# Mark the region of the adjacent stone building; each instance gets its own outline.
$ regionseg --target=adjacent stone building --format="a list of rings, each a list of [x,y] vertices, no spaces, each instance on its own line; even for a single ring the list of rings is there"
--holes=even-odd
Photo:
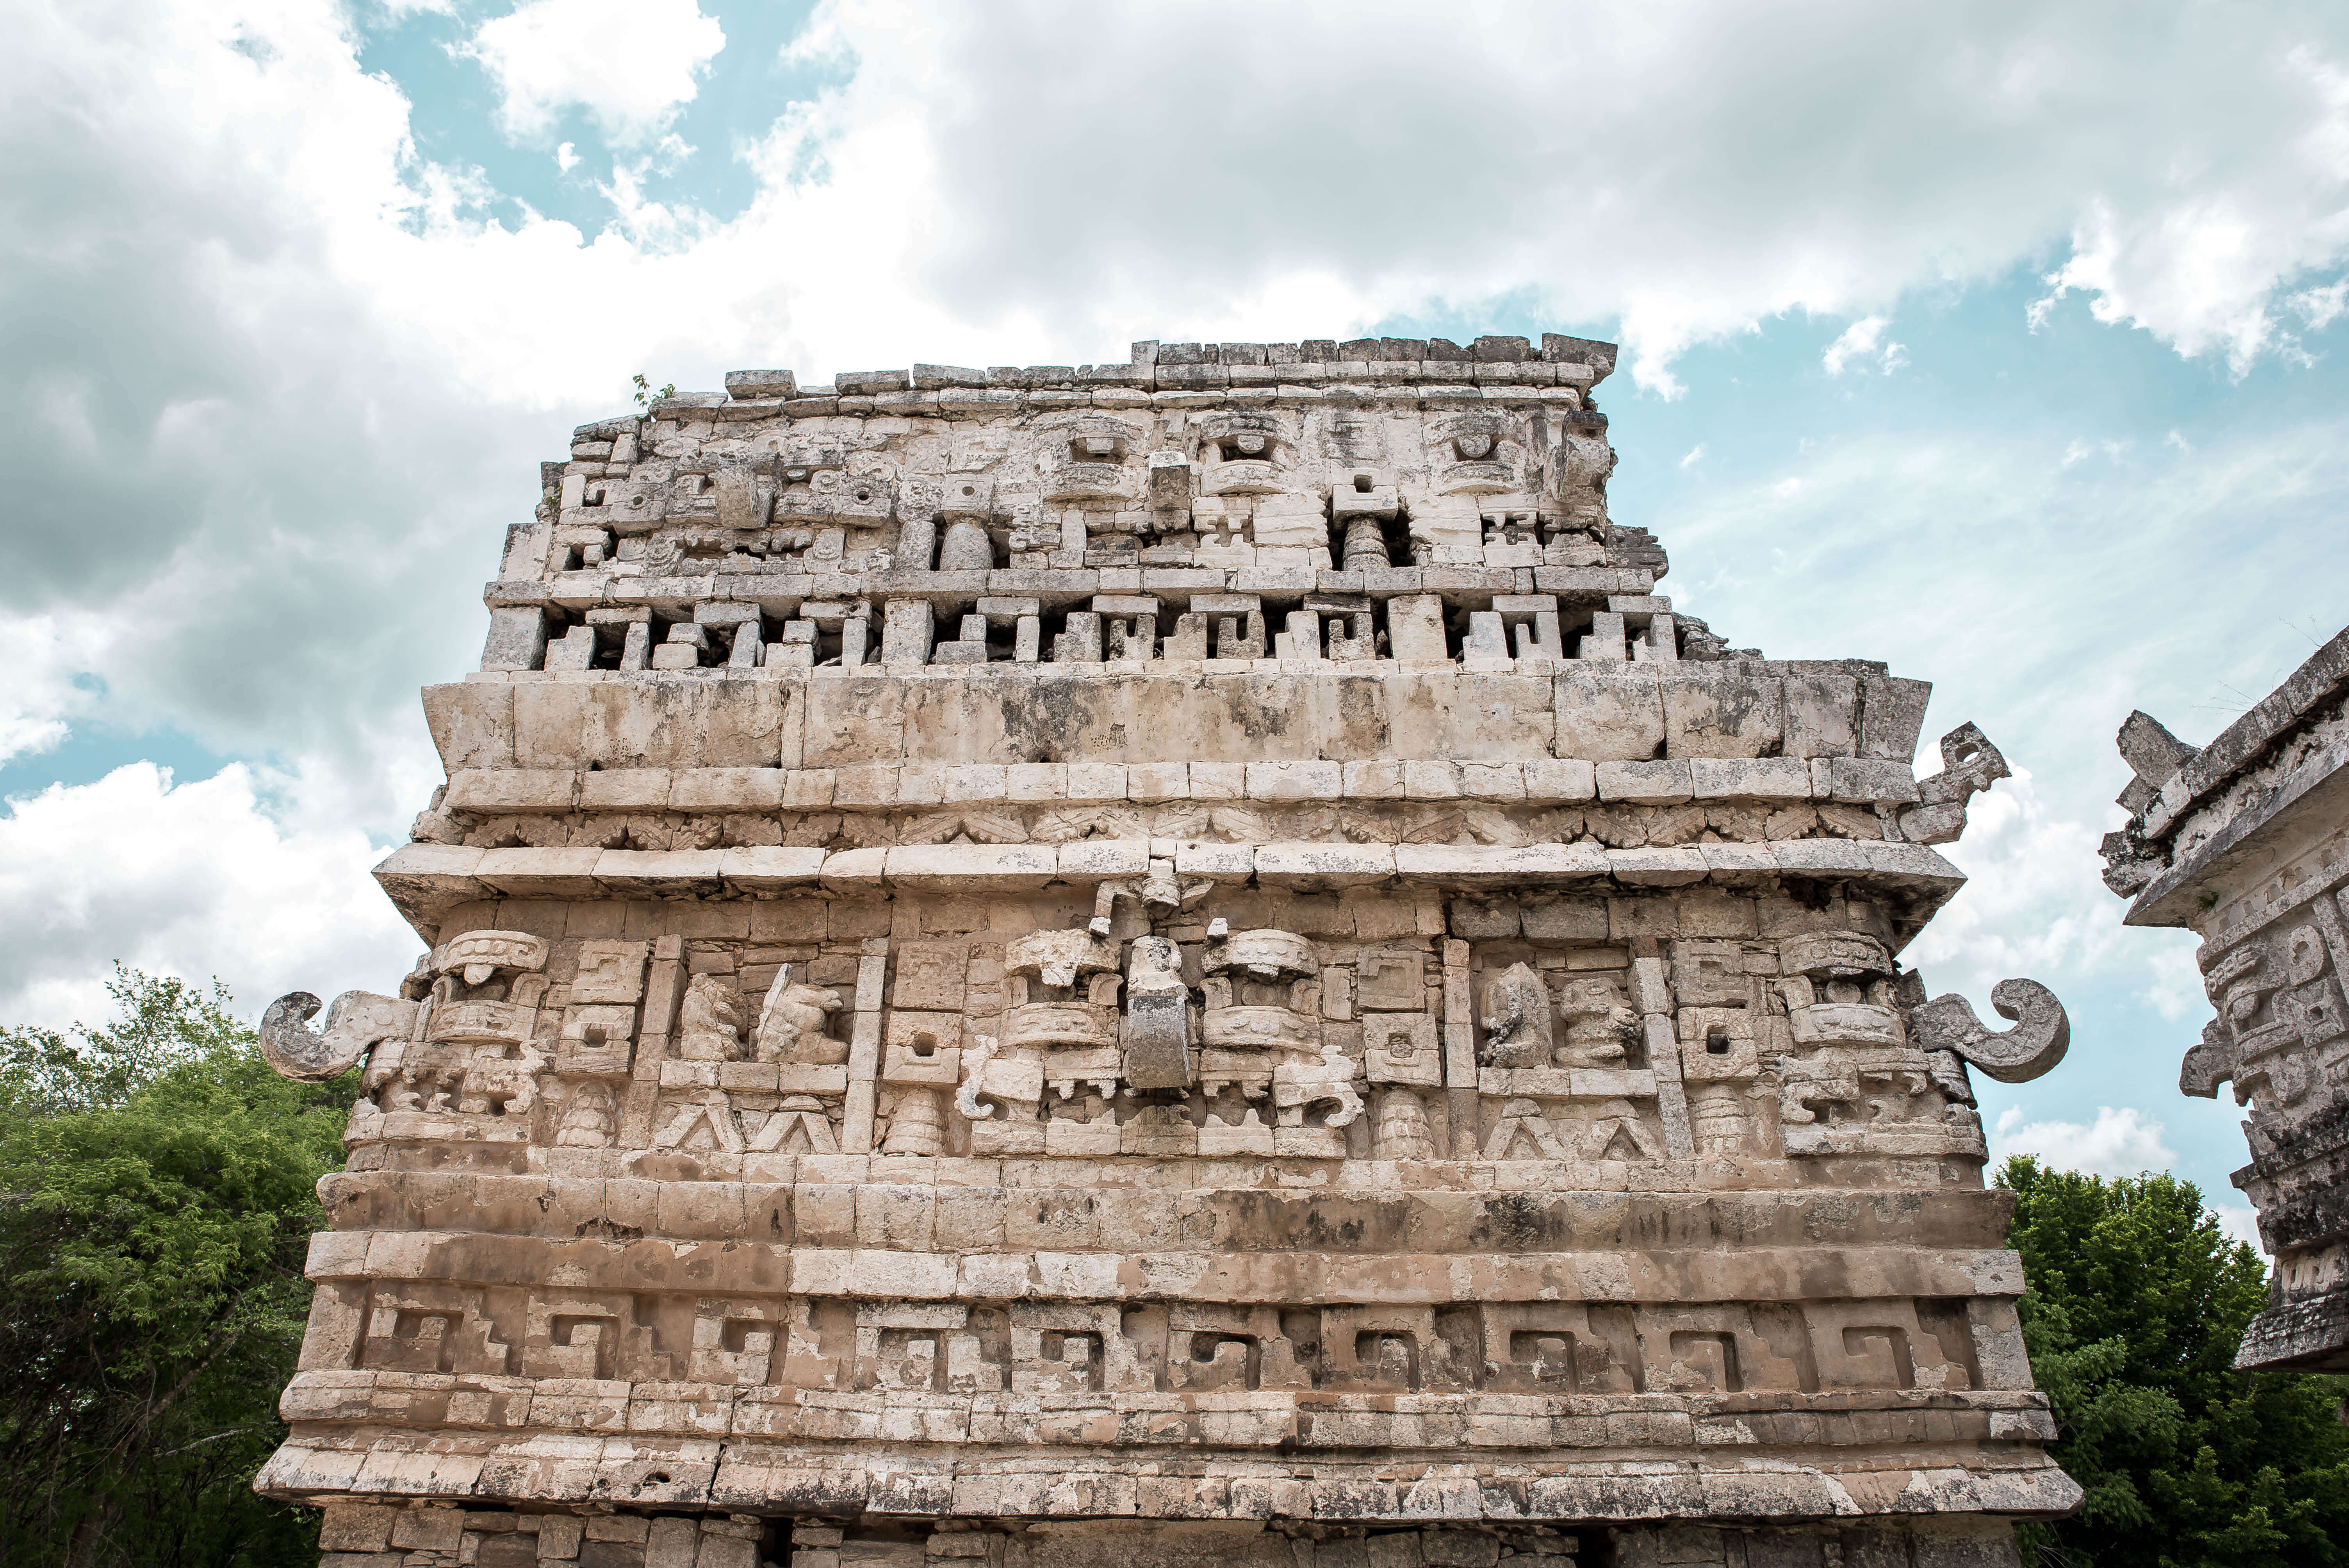
[[[1867,661],[1772,662],[1673,611],[1658,543],[1607,517],[1606,344],[1554,337],[1138,346],[1130,364],[848,374],[820,388],[767,371],[578,430],[533,521],[508,534],[481,670],[424,695],[449,781],[378,878],[430,948],[394,995],[276,1003],[264,1041],[283,1071],[322,1078],[370,1053],[310,1271],[318,1293],[265,1493],[322,1504],[333,1568],[910,1568],[927,1562],[1490,1568],[1503,1561],[1943,1568],[2013,1562],[2009,1521],[2072,1508],[2015,1326],[2019,1291],[1965,1064],[2019,1079],[2062,1055],[2063,1009],[2029,981],[2001,986],[2002,1035],[1898,961],[1961,879],[1935,851],[2006,765],[1971,725],[1944,738],[1933,778],[1911,773],[1928,687]]]
[[[2131,820],[2104,841],[2107,885],[2132,902],[2128,924],[2190,928],[2204,939],[2197,957],[2216,1016],[2184,1058],[2180,1090],[2209,1099],[2230,1080],[2253,1158],[2231,1179],[2256,1204],[2262,1240],[2274,1256],[2270,1306],[2249,1326],[2236,1366],[2250,1368],[2349,1371],[2349,1023],[2344,1020],[2343,978],[2349,970],[2349,640],[2344,631],[2199,753],[2140,711],[2123,723],[2117,742],[2136,778],[2119,799]]]

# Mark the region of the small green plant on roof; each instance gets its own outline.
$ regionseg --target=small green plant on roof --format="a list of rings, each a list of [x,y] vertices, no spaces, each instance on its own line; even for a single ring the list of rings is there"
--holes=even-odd
[[[647,377],[641,373],[632,376],[635,400],[640,408],[648,410],[653,403],[674,397],[676,390],[675,383],[666,384],[657,390],[651,387]]]

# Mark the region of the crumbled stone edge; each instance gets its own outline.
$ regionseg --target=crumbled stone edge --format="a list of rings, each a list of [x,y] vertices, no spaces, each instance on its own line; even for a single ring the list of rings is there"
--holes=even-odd
[[[2181,859],[2171,860],[2171,845],[2233,785],[2258,769],[2321,714],[2349,697],[2349,629],[2331,639],[2278,686],[2159,784],[2158,796],[2133,817],[2127,828],[2108,837],[2104,850],[2108,861],[2156,856],[2171,862],[2138,887],[2125,923],[2134,925],[2184,925],[2195,910],[2190,888],[2261,828],[2349,766],[2349,748],[2333,747],[2295,771],[2252,808],[2236,816]]]
[[[2054,1518],[2075,1510],[2084,1494],[2051,1460],[1875,1470],[1745,1467],[1733,1458],[1659,1463],[1647,1474],[1544,1474],[1528,1465],[1516,1475],[1484,1477],[1442,1466],[1415,1481],[1350,1474],[1171,1477],[1123,1469],[1076,1471],[1062,1459],[988,1457],[895,1467],[886,1454],[758,1449],[734,1442],[580,1439],[558,1457],[476,1436],[404,1449],[372,1433],[339,1439],[296,1436],[277,1450],[253,1482],[263,1496],[305,1502],[385,1495],[555,1501],[549,1493],[574,1493],[580,1501],[627,1496],[644,1506],[689,1504],[830,1515],[1184,1518],[1281,1517],[1334,1522],[1515,1520],[1774,1522],[1951,1512]],[[1226,1480],[1231,1494],[1223,1507],[1204,1507],[1197,1494],[1209,1480]],[[1341,1469],[1317,1459],[1316,1471]]]

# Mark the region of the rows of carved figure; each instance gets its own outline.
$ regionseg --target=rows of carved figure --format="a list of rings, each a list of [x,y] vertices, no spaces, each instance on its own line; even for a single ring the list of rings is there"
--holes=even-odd
[[[1138,407],[1055,412],[1009,407],[837,418],[781,417],[773,405],[612,425],[615,439],[583,444],[607,456],[544,466],[539,523],[509,538],[501,577],[519,581],[585,572],[624,580],[736,568],[761,573],[960,574],[994,568],[1071,570],[1221,566],[1384,572],[1390,568],[1642,567],[1661,577],[1666,562],[1647,534],[1608,523],[1602,485],[1615,460],[1600,417],[1565,389],[1503,400],[1432,397],[1265,398],[1249,407],[1193,407],[1199,397],[1119,397]]]
[[[1991,1062],[1943,1026],[1914,1043],[1909,1016],[1925,1000],[1876,935],[1850,928],[1777,936],[1616,936],[1604,902],[1453,905],[1450,923],[1483,940],[1422,934],[1417,904],[1392,911],[1383,944],[1232,923],[1265,911],[1169,861],[1138,858],[1130,877],[1098,880],[1090,906],[1040,919],[1036,905],[931,913],[969,934],[920,934],[919,904],[905,905],[910,935],[848,938],[854,913],[803,900],[799,940],[540,936],[520,929],[472,929],[421,961],[403,999],[347,1006],[328,1030],[352,1052],[378,1041],[347,1138],[389,1148],[531,1146],[534,1168],[619,1175],[633,1150],[701,1176],[733,1175],[765,1155],[1371,1159],[1612,1162],[1714,1157],[1982,1155],[1961,1053]],[[1726,904],[1674,905],[1755,933],[1759,905],[1747,898],[1741,921]],[[2034,1051],[2061,1050],[2052,997],[2044,1022]],[[809,943],[823,917],[836,934]]]
[[[490,599],[496,615],[485,664],[492,668],[693,668],[721,659],[735,668],[940,662],[1096,662],[1122,657],[1371,659],[1384,650],[1404,661],[1716,657],[1723,648],[1701,624],[1677,627],[1668,603],[1647,597],[1668,563],[1646,534],[1608,522],[1603,488],[1615,457],[1579,389],[1594,377],[1587,365],[1496,358],[1488,362],[1513,395],[1496,403],[1477,387],[1366,386],[1357,397],[1300,386],[1250,391],[879,390],[850,398],[669,399],[652,417],[582,428],[569,463],[546,465],[538,521],[512,531]],[[787,372],[730,378],[736,393],[792,390]],[[1175,379],[1221,387],[1232,374],[1221,366],[1167,366]],[[1398,361],[1374,380],[1407,381]],[[1446,632],[1444,593],[1461,614]]]
[[[2349,1099],[2349,1011],[2344,1005],[2344,980],[2349,974],[2349,826],[2336,820],[2284,836],[2261,873],[2209,910],[2198,958],[2215,1016],[2183,1062],[2179,1083],[2185,1092],[2214,1098],[2220,1082],[2230,1083],[2237,1103],[2245,1105],[2252,1162],[2235,1181],[2257,1206],[2261,1241],[2272,1253],[2281,1297],[2247,1331],[2242,1357],[2247,1363],[2339,1364],[2349,1343],[2349,1191],[2341,1179],[2345,1105]],[[2349,751],[2335,742],[2326,760],[2336,769]]]
[[[1669,570],[1668,555],[1646,531],[1608,522],[1595,490],[1574,500],[1528,490],[1443,499],[1389,483],[1360,489],[1340,478],[1283,495],[1187,497],[1156,511],[1108,506],[1090,511],[1024,497],[1007,478],[990,479],[975,516],[940,522],[936,490],[954,478],[907,478],[888,468],[806,494],[768,490],[801,469],[781,455],[730,452],[724,457],[635,465],[627,483],[574,474],[548,490],[536,524],[513,530],[487,594],[492,603],[548,603],[566,610],[712,596],[757,597],[781,612],[794,603],[895,594],[968,602],[972,593],[1035,594],[1061,609],[1091,593],[1254,593],[1394,597],[1436,592],[1455,603],[1499,593],[1561,593],[1585,612],[1609,594],[1645,595]],[[1161,460],[1150,480],[1174,491],[1167,477],[1191,465]],[[1142,486],[1110,465],[1085,463],[1112,476],[1102,482]],[[1043,494],[1073,482],[1061,474],[1042,483]],[[853,610],[817,610],[828,621]]]

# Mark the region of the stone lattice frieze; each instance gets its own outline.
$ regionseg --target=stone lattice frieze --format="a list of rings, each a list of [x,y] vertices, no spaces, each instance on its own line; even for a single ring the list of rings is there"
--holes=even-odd
[[[1139,346],[1130,366],[850,375],[822,389],[766,371],[582,430],[502,555],[481,669],[425,694],[448,781],[377,877],[429,950],[385,994],[283,997],[263,1024],[269,1059],[295,1076],[363,1075],[309,1272],[319,1286],[265,1491],[326,1506],[328,1549],[358,1558],[672,1568],[969,1561],[1442,1564],[1572,1556],[1597,1529],[1618,1562],[2011,1562],[2004,1521],[2073,1506],[2027,1367],[1969,1068],[2028,1078],[2063,1055],[2062,1006],[2028,981],[2000,987],[2001,1030],[1925,987],[1899,954],[1963,880],[1937,851],[2008,765],[1971,724],[1915,775],[1928,687],[1867,661],[1769,662],[1671,609],[1656,542],[1606,516],[1605,345],[1560,338]]]

